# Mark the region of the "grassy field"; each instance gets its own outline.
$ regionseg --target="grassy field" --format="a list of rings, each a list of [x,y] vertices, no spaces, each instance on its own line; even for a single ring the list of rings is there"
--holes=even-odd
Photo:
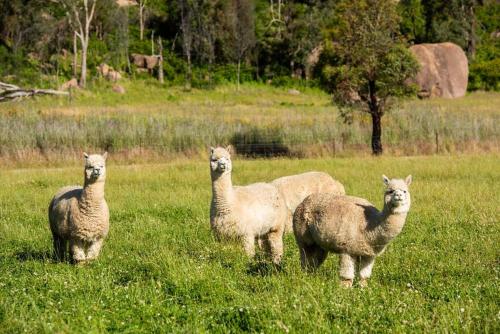
[[[120,95],[112,92],[108,84],[103,84],[90,91],[79,91],[72,100],[51,97],[0,104],[0,162],[22,165],[31,160],[40,166],[59,160],[79,160],[82,150],[109,150],[126,163],[162,161],[165,157],[198,157],[206,152],[208,145],[233,143],[237,147],[251,143],[259,145],[282,145],[290,156],[299,157],[350,156],[370,153],[371,121],[368,114],[356,113],[351,124],[345,124],[328,95],[318,89],[302,88],[299,95],[291,95],[288,89],[255,84],[244,84],[240,92],[230,85],[217,87],[211,90],[195,90],[187,92],[178,87],[160,87],[157,83],[137,81],[131,82],[124,81],[128,94]],[[497,152],[500,145],[500,93],[477,92],[460,99],[410,100],[399,103],[383,120],[383,144],[390,155],[412,155],[465,152]]]
[[[345,184],[348,193],[367,198],[380,207],[382,200],[381,174],[402,177],[413,173],[412,208],[403,232],[376,262],[370,288],[342,289],[338,287],[337,258],[331,255],[316,274],[303,274],[300,269],[298,252],[292,235],[286,235],[284,269],[277,271],[247,259],[237,245],[223,245],[214,241],[209,228],[210,181],[207,162],[175,161],[161,164],[119,165],[111,158],[108,169],[107,198],[111,212],[111,231],[100,258],[96,262],[80,267],[51,261],[51,241],[46,214],[48,202],[58,188],[67,184],[81,183],[82,168],[2,169],[0,177],[0,333],[93,333],[108,332],[131,333],[187,332],[339,333],[350,332],[469,332],[499,333],[500,329],[499,281],[500,267],[500,188],[500,156],[486,155],[323,159],[290,159],[234,161],[234,184],[248,183],[313,169],[327,171]]]

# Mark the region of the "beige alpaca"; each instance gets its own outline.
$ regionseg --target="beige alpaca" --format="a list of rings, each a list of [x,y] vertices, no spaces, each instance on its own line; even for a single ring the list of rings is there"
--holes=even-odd
[[[283,199],[276,187],[266,183],[257,183],[245,186],[233,186],[231,178],[232,166],[229,146],[227,149],[219,148],[211,148],[210,161],[212,185],[212,199],[210,213],[211,228],[217,238],[222,239],[228,238],[241,240],[248,256],[253,257],[255,253],[255,241],[261,241],[265,249],[275,264],[280,264],[283,252],[283,242],[282,238],[287,217],[287,209]]]
[[[343,185],[326,173],[320,172],[309,172],[290,176],[281,177],[271,182],[274,185],[279,189],[284,199],[288,209],[288,217],[284,232],[292,232],[292,222],[293,214],[297,206],[308,196],[315,193],[329,193],[337,195],[345,195],[345,190]]]
[[[95,259],[99,254],[104,240],[108,233],[109,227],[109,212],[107,204],[104,198],[104,187],[106,175],[105,161],[107,157],[107,152],[102,155],[88,155],[84,153],[85,160],[84,187],[76,186],[70,186],[60,189],[49,204],[49,220],[52,233],[55,255],[61,260],[65,258],[68,241],[71,258],[74,262],[78,263]]]
[[[337,196],[330,194],[314,194],[306,198],[298,207],[294,214],[293,221],[293,229],[300,252],[302,268],[307,269],[313,269],[321,265],[329,252],[340,253],[340,275],[343,286],[352,286],[356,264],[359,263],[360,286],[366,286],[374,265],[375,257],[381,254],[390,241],[402,231],[410,205],[410,195],[408,187],[413,179],[409,175],[405,180],[397,179],[390,180],[384,175],[383,180],[386,186],[384,197],[384,209],[380,212],[372,204],[364,199],[348,196]]]

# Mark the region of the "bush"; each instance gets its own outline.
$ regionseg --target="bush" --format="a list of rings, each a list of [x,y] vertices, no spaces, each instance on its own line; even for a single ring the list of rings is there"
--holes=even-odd
[[[499,58],[488,61],[485,61],[473,63],[470,67],[469,78],[469,90],[485,90],[500,91],[500,58]]]

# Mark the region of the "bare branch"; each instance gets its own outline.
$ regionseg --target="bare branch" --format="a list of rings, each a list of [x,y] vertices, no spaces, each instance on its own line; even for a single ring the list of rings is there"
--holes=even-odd
[[[26,97],[37,95],[68,95],[68,92],[49,89],[23,89],[15,85],[2,82],[0,82],[0,102],[5,102],[9,100],[14,100]]]

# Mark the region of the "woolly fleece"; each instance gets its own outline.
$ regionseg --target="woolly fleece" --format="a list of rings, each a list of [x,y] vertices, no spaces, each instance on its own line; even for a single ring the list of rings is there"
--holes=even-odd
[[[72,260],[76,263],[93,260],[99,255],[103,242],[109,231],[109,210],[104,197],[104,189],[106,174],[105,161],[107,157],[107,152],[102,155],[88,155],[84,153],[85,160],[84,179],[84,187],[74,186],[65,187],[59,190],[50,203],[48,212],[51,231],[52,231],[55,254],[60,260],[64,259],[67,252],[67,245],[69,242],[69,252]]]
[[[381,254],[390,241],[402,231],[410,206],[411,201],[408,187],[411,182],[411,176],[407,176],[406,180],[396,179],[389,180],[386,176],[382,176],[386,187],[384,195],[384,207],[382,211],[377,210],[371,203],[364,199],[350,196],[338,196],[331,194],[313,194],[306,198],[298,207],[294,214],[293,227],[296,240],[299,247],[302,267],[309,270],[320,266],[327,256],[328,252],[340,253],[340,275],[344,285],[351,286],[354,278],[356,264],[359,263],[360,271],[361,285],[366,285],[374,264],[375,257]]]

